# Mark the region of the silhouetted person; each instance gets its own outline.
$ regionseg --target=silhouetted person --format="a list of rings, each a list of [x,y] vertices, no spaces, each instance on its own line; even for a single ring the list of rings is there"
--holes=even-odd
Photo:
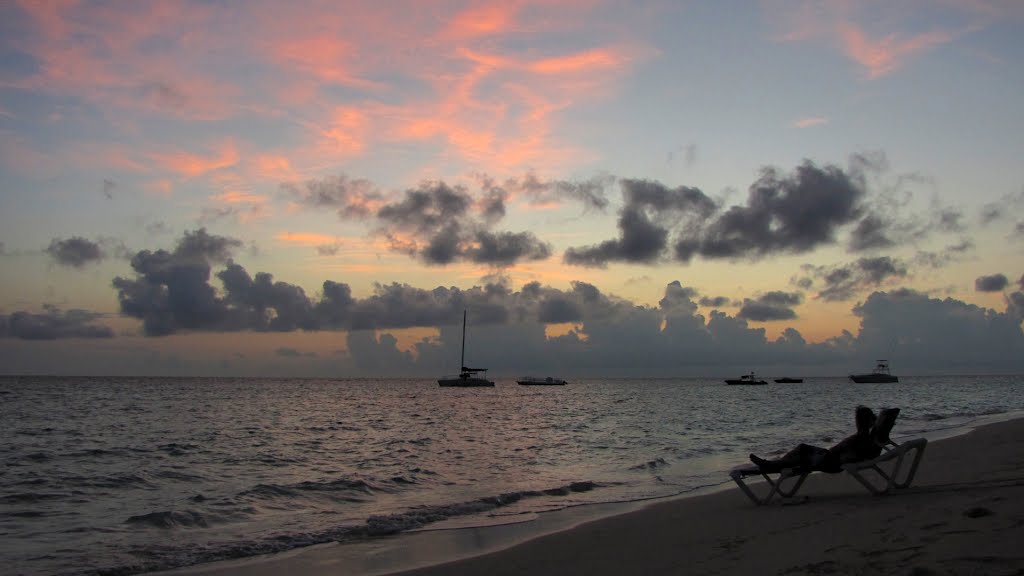
[[[855,420],[857,432],[828,449],[802,443],[778,459],[767,460],[750,453],[750,460],[766,473],[775,473],[787,468],[802,468],[834,473],[842,470],[842,464],[875,458],[882,452],[881,444],[874,436],[872,430],[877,418],[874,412],[868,407],[858,406],[855,411]]]

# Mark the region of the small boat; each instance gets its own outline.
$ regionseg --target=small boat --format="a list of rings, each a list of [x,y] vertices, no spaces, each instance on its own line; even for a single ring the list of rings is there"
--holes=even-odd
[[[461,370],[458,375],[444,376],[437,381],[441,387],[494,387],[494,382],[486,378],[487,368],[470,368],[465,365],[465,347],[466,325],[466,312],[464,309],[464,314],[462,332],[462,347],[460,364]],[[482,373],[482,376],[476,376]]]
[[[729,385],[766,385],[767,381],[756,378],[754,371],[749,374],[742,375],[739,379],[726,379],[725,382]]]
[[[888,362],[887,360],[878,360],[875,368],[872,373],[864,374],[852,374],[848,377],[855,383],[896,383],[899,381],[898,377],[891,374]]]
[[[802,383],[804,379],[800,378],[782,377],[774,379],[774,383]]]
[[[531,376],[526,376],[517,380],[517,384],[522,385],[566,385],[567,381],[559,378],[545,377],[544,378]]]

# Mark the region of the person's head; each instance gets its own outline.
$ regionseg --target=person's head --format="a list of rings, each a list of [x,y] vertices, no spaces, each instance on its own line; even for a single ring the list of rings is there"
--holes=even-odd
[[[866,406],[860,405],[855,409],[855,420],[857,432],[863,434],[869,433],[877,418],[874,412]]]

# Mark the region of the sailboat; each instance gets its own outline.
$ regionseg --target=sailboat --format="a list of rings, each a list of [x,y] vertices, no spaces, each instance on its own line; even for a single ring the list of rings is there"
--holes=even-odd
[[[466,325],[466,311],[464,310],[463,324],[462,329],[462,343],[461,358],[460,362],[461,370],[458,375],[444,376],[438,380],[439,385],[443,387],[494,387],[494,382],[486,378],[487,368],[470,368],[465,365],[465,347]],[[482,377],[476,375],[482,373]]]

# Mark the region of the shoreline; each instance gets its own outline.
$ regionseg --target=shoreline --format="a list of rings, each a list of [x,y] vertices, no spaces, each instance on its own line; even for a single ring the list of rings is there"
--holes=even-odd
[[[866,509],[879,511],[924,505],[928,495],[954,483],[959,486],[954,492],[1014,491],[1024,485],[1024,415],[1018,412],[985,417],[965,426],[927,434],[931,440],[912,488],[892,496],[874,498],[847,475],[811,475],[800,494],[809,497],[807,505],[756,507],[730,481],[674,496],[634,502],[588,505],[540,515],[526,522],[474,528],[428,529],[365,542],[317,545],[268,556],[239,559],[181,568],[163,574],[262,576],[272,574],[379,576],[390,574],[424,576],[449,573],[514,574],[529,572],[613,573],[614,558],[606,558],[611,564],[592,562],[586,570],[579,569],[580,559],[607,555],[610,547],[640,563],[634,566],[619,565],[618,570],[653,573],[665,562],[686,557],[686,567],[694,561],[695,552],[651,551],[634,558],[651,540],[664,541],[675,533],[675,546],[719,536],[718,546],[760,549],[754,555],[766,561],[772,549],[755,543],[767,539],[758,528],[771,529],[775,541],[798,529],[798,525],[780,529],[795,517],[807,522],[818,516],[833,517]],[[992,454],[993,438],[1003,438],[1002,445],[1019,458],[1008,463],[1020,483],[996,487],[984,476],[999,464],[999,454]],[[971,468],[950,470],[941,463],[943,457],[976,462]],[[803,541],[781,543],[785,552],[777,556],[801,556],[800,552],[787,549]],[[1012,515],[1019,521],[1014,536],[1024,536],[1019,506]],[[870,514],[860,522],[869,528],[881,522]],[[747,569],[727,561],[723,574]],[[606,542],[594,535],[619,534],[616,542]],[[764,573],[758,566],[749,565],[749,573]],[[701,527],[692,527],[694,517],[701,518]],[[535,558],[538,553],[548,559],[539,564]],[[640,535],[648,529],[653,533],[650,538]],[[568,557],[562,549],[573,550]],[[917,512],[902,515],[913,518]],[[835,546],[850,547],[840,542]]]

